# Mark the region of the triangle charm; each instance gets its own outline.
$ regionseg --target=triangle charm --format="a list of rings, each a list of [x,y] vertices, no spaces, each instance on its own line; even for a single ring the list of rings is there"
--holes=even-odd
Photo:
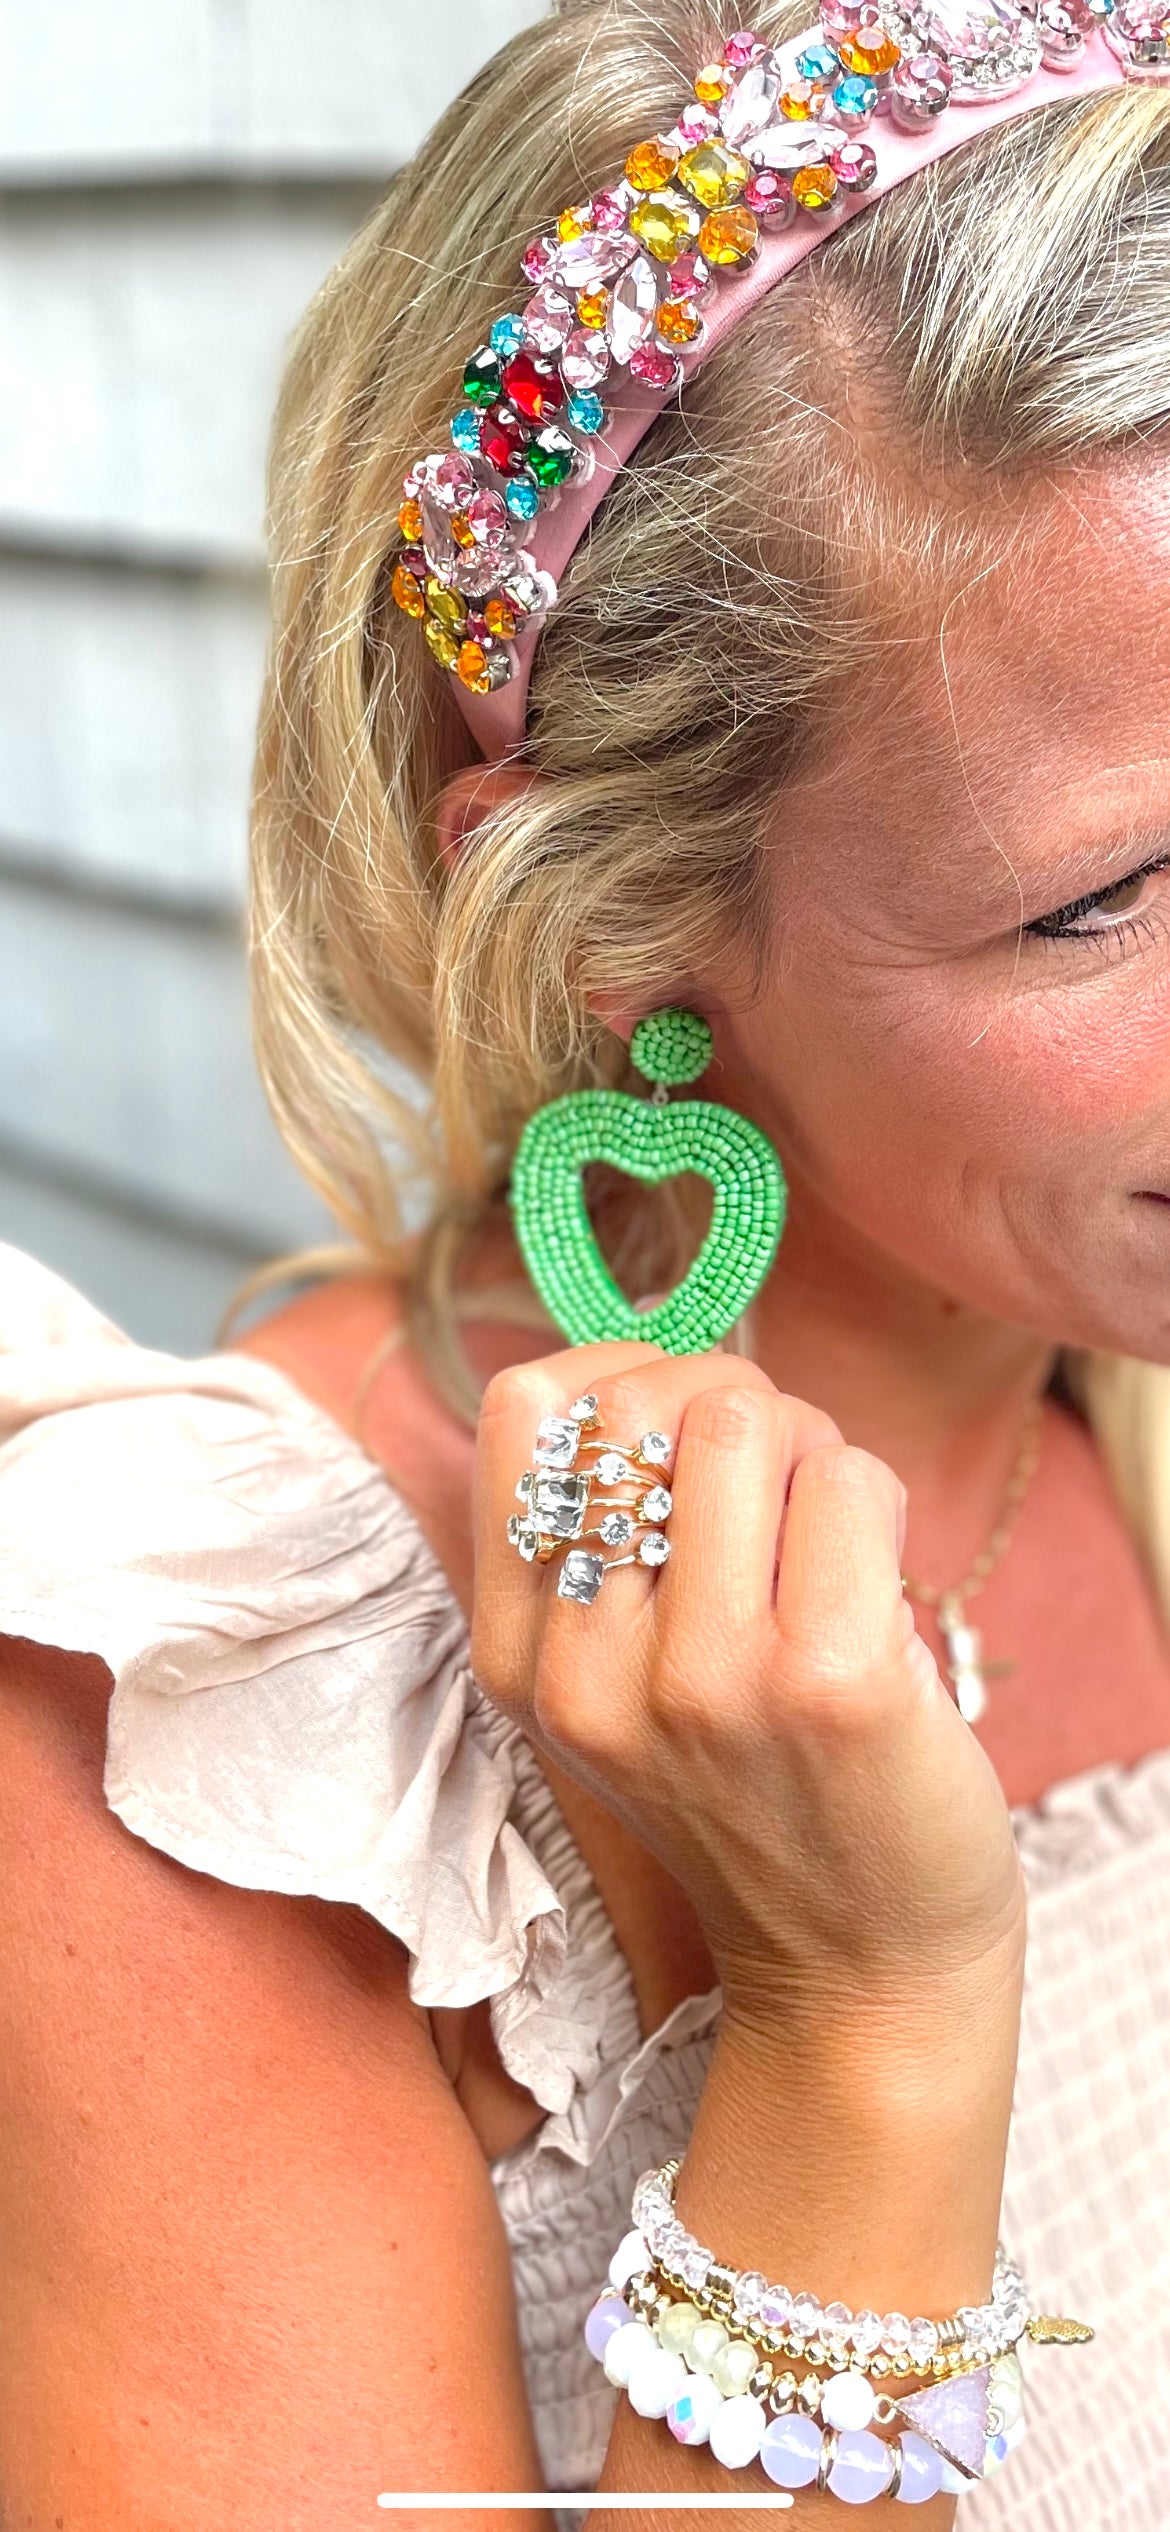
[[[976,2481],[984,2476],[984,2454],[989,2422],[990,2371],[987,2365],[963,2375],[957,2375],[896,2402],[897,2414],[936,2451],[968,2478]]]

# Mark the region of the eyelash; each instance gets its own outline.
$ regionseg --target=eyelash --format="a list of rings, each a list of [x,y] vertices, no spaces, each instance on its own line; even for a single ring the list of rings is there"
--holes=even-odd
[[[1170,855],[1163,855],[1131,872],[1108,887],[1075,900],[1024,926],[1025,933],[1047,945],[1088,942],[1106,950],[1120,948],[1135,939],[1154,937],[1150,914],[1138,907],[1101,926],[1083,925],[1079,919],[1103,906],[1109,898],[1139,880],[1150,878],[1170,868]]]

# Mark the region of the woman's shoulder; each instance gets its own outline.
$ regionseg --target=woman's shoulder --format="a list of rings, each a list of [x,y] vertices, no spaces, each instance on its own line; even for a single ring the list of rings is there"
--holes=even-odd
[[[137,1346],[59,1279],[11,1250],[0,1250],[0,1633],[64,1655],[97,1657],[111,1682],[104,1779],[107,1804],[136,1836],[197,1871],[251,1889],[337,1901],[364,1909],[406,1948],[414,2002],[439,2007],[512,1994],[521,2015],[563,1944],[560,1900],[511,1817],[519,1758],[512,1729],[487,1703],[470,1673],[466,1620],[438,1556],[385,1468],[307,1386],[302,1325],[289,1317],[243,1347],[188,1362]],[[358,1362],[359,1326],[335,1321],[329,1377]]]
[[[321,1626],[360,1628],[366,1603],[396,1589],[405,1611],[444,1638],[460,1630],[447,1586],[406,1503],[356,1435],[259,1350],[222,1350],[191,1361],[137,1345],[61,1279],[13,1250],[0,1250],[0,1619],[6,1632],[105,1658],[115,1672],[132,1672],[150,1646],[168,1648],[153,1676],[179,1692],[213,1685],[226,1667],[259,1664],[266,1648]]]

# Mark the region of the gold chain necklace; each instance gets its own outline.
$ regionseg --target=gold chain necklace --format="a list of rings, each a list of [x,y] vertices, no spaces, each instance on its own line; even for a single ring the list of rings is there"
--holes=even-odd
[[[987,1707],[987,1680],[993,1670],[1012,1667],[1008,1664],[987,1666],[982,1659],[982,1633],[965,1621],[965,1604],[979,1593],[1006,1553],[1039,1461],[1044,1402],[1042,1396],[1030,1404],[1022,1426],[1017,1459],[1006,1488],[997,1522],[985,1545],[962,1580],[946,1589],[922,1584],[903,1576],[904,1593],[922,1607],[935,1611],[945,1647],[948,1673],[960,1713],[971,1726],[979,1721]]]

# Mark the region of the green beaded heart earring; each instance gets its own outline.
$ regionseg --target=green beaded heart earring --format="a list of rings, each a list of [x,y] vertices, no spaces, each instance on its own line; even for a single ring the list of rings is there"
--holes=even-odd
[[[711,1059],[712,1037],[705,1020],[683,1009],[648,1014],[633,1031],[630,1052],[634,1065],[656,1087],[648,1101],[624,1092],[594,1089],[570,1093],[538,1109],[523,1131],[515,1158],[510,1196],[517,1237],[530,1277],[553,1320],[572,1345],[623,1338],[657,1341],[671,1355],[707,1352],[735,1324],[759,1289],[774,1260],[786,1213],[786,1186],[779,1159],[764,1133],[736,1112],[704,1099],[669,1102],[668,1090],[697,1080]],[[707,1177],[715,1193],[710,1229],[688,1273],[665,1300],[646,1313],[635,1309],[618,1287],[603,1260],[585,1206],[581,1173],[592,1162],[604,1162],[650,1185],[688,1171]]]

